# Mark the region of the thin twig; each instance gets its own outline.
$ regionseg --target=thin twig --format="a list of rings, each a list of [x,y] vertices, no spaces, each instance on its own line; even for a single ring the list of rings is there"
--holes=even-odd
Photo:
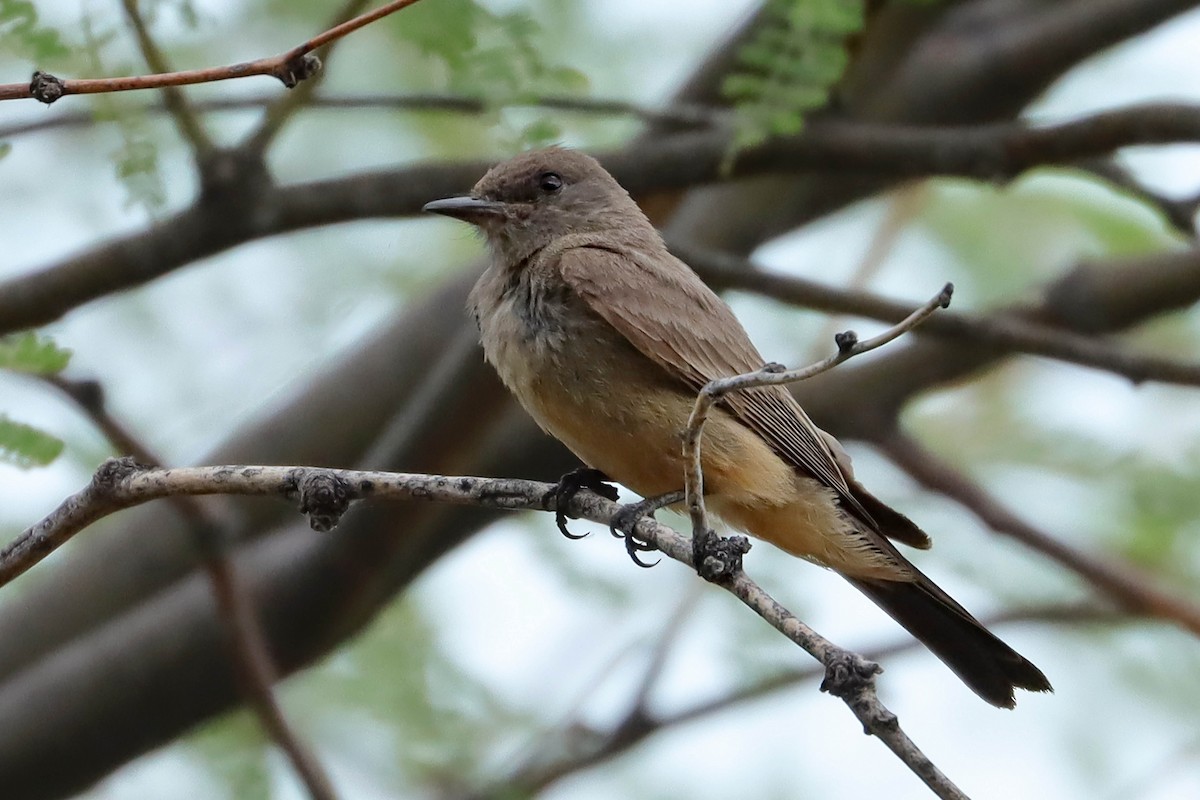
[[[692,541],[697,542],[709,536],[709,525],[704,501],[701,445],[704,426],[713,405],[729,392],[801,381],[832,369],[850,358],[885,345],[914,328],[936,311],[949,305],[953,290],[952,284],[946,284],[938,294],[899,323],[873,338],[861,342],[852,331],[836,335],[838,351],[827,359],[801,369],[785,370],[778,365],[768,365],[754,372],[712,380],[699,392],[685,431],[683,448],[686,500],[692,524]],[[960,797],[964,796],[915,746],[902,732],[895,717],[880,701],[874,685],[874,676],[881,668],[856,654],[837,647],[789,614],[786,622],[777,628],[825,666],[827,677],[823,686],[846,702],[867,731],[881,740],[940,797]],[[751,607],[769,607],[778,605],[738,570],[728,582],[727,588]]]
[[[548,95],[536,97],[525,96],[497,102],[507,108],[540,108],[581,114],[627,116],[649,123],[670,124],[677,130],[710,128],[721,125],[729,116],[728,109],[699,105],[680,104],[657,108],[614,98],[597,98],[562,95]],[[343,110],[436,111],[469,115],[477,115],[496,108],[497,101],[462,94],[416,93],[412,94],[364,94],[340,96],[314,96],[307,103],[307,108]],[[78,109],[48,117],[0,126],[0,139],[7,139],[26,134],[56,129],[85,127],[108,121],[87,109]],[[210,98],[192,103],[191,108],[198,113],[257,111],[269,106],[278,96],[274,94],[254,97]],[[148,103],[132,109],[130,113],[145,114],[169,113],[164,103]]]
[[[178,86],[165,86],[163,90],[163,105],[171,116],[179,132],[190,143],[196,163],[203,163],[215,147],[183,93]],[[139,0],[122,0],[125,13],[130,25],[133,29],[144,59],[153,72],[161,74],[172,72],[170,65],[150,34],[139,8]]]
[[[1148,353],[1135,353],[1103,340],[1024,317],[1025,309],[1018,306],[987,314],[948,311],[935,316],[922,326],[921,333],[968,341],[1022,353],[1050,358],[1117,374],[1137,384],[1148,381],[1200,387],[1200,363],[1177,360]],[[778,300],[822,311],[848,314],[888,322],[901,319],[908,313],[909,305],[865,291],[840,289],[800,277],[778,274],[763,270],[747,259],[682,242],[670,242],[671,251],[689,264],[714,289],[734,289],[759,293]]]
[[[638,685],[622,717],[603,733],[595,730],[582,719],[581,709],[586,698],[581,698],[569,706],[569,710],[562,720],[539,732],[524,750],[528,753],[492,789],[476,793],[479,798],[512,795],[531,796],[567,773],[582,768],[579,760],[604,748],[625,749],[648,736],[647,724],[652,718],[649,703],[650,694],[659,682],[670,654],[688,617],[697,609],[703,584],[693,581],[688,590],[664,625],[654,644]],[[616,663],[628,654],[624,651],[596,672],[602,677],[611,674]],[[588,696],[595,695],[596,681],[588,685]]]
[[[555,486],[534,481],[280,466],[218,466],[165,469],[144,467],[127,458],[111,459],[100,467],[87,487],[63,501],[51,514],[26,530],[0,552],[0,586],[5,585],[95,521],[122,509],[170,496],[231,495],[280,496],[297,501],[313,527],[321,531],[333,527],[353,502],[367,497],[383,500],[420,500],[515,510],[555,510],[545,499]],[[848,705],[867,731],[879,738],[940,797],[958,800],[966,797],[902,731],[895,716],[880,703],[873,688],[878,665],[833,645],[791,614],[740,570],[722,585],[776,629],[814,655],[827,669],[825,685]],[[676,561],[692,565],[690,540],[650,518],[641,518],[633,533]],[[621,506],[585,490],[572,498],[567,511],[573,516],[608,525]]]
[[[337,796],[332,783],[315,755],[290,725],[274,693],[273,686],[279,674],[271,658],[268,643],[250,597],[226,549],[222,521],[194,497],[172,496],[166,499],[177,511],[204,557],[203,562],[222,620],[228,628],[231,652],[248,703],[266,732],[284,754],[313,800],[336,800]],[[94,381],[72,381],[53,374],[42,379],[61,391],[78,405],[117,450],[146,465],[156,465],[162,463],[142,442],[108,412],[100,384]]]
[[[630,751],[645,740],[658,734],[735,709],[806,682],[824,677],[825,671],[821,665],[786,670],[719,696],[667,714],[653,714],[644,708],[637,728],[627,724],[628,715],[606,730],[588,728],[581,737],[576,729],[574,739],[584,741],[583,747],[554,761],[531,761],[496,781],[492,786],[472,794],[473,798],[492,798],[509,796],[533,796],[568,776],[599,765]],[[1139,618],[1089,604],[1052,604],[1002,612],[981,618],[982,623],[990,629],[1014,623],[1044,623],[1060,625],[1131,622]],[[887,644],[854,650],[872,662],[922,649],[920,642],[911,636]],[[556,729],[546,736],[561,741],[565,737],[564,729]]]
[[[900,186],[888,199],[884,218],[875,229],[866,251],[857,263],[851,276],[843,285],[845,291],[863,291],[876,276],[897,245],[904,231],[926,205],[930,194],[930,189],[927,182],[916,182]],[[825,320],[820,333],[814,337],[812,358],[819,358],[824,351],[827,342],[839,330],[840,320],[831,317]]]
[[[685,464],[685,484],[686,500],[693,528],[693,536],[704,536],[709,529],[702,488],[701,444],[704,427],[711,409],[723,396],[731,392],[759,387],[781,385],[805,380],[832,369],[850,358],[885,345],[919,325],[938,310],[949,306],[954,286],[948,283],[937,295],[897,324],[875,337],[861,342],[852,331],[836,335],[838,351],[824,360],[799,369],[785,370],[778,365],[768,365],[753,372],[713,380],[699,392],[684,434],[683,453]]]
[[[0,101],[34,98],[49,105],[65,95],[104,93],[181,86],[262,75],[274,76],[290,89],[320,69],[319,61],[309,54],[314,50],[383,17],[413,4],[419,0],[394,0],[384,6],[333,28],[279,55],[231,65],[137,76],[88,79],[61,79],[43,72],[35,72],[30,83],[0,84]]]
[[[310,79],[301,83],[294,91],[278,96],[266,110],[258,127],[245,138],[241,146],[245,151],[262,154],[273,139],[295,112],[310,102],[315,91],[323,81],[327,72],[323,69]],[[355,19],[360,13],[367,0],[347,0],[344,6],[336,12],[330,26],[330,30],[336,30],[338,26]],[[333,39],[320,46],[315,55],[323,65],[328,59],[331,51],[339,39]]]
[[[1004,507],[981,486],[934,454],[914,439],[897,429],[874,443],[895,463],[923,486],[955,500],[993,530],[1016,540],[1082,576],[1091,584],[1133,612],[1174,622],[1200,636],[1200,607],[1190,600],[1172,594],[1156,586],[1154,580],[1131,564],[1078,550],[1022,519]]]

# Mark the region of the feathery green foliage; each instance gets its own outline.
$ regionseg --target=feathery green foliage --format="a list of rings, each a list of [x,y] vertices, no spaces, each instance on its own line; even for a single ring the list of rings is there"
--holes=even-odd
[[[50,338],[38,335],[30,330],[0,338],[0,369],[35,374],[54,374],[61,371],[69,361],[72,351],[58,347]]]
[[[116,177],[126,191],[126,208],[139,206],[151,214],[162,208],[166,201],[166,188],[159,169],[158,146],[152,135],[150,121],[143,107],[137,101],[119,94],[98,94],[91,99],[96,119],[112,121],[120,140],[119,145],[109,153]],[[84,15],[82,22],[84,41],[83,54],[88,75],[99,76],[110,74],[132,74],[141,71],[131,65],[119,65],[113,70],[108,69],[103,58],[104,48],[119,35],[116,27],[99,27],[90,16]]]
[[[71,351],[60,348],[49,338],[39,336],[31,331],[0,338],[0,368],[30,374],[55,374],[67,366]],[[38,429],[11,419],[0,412],[0,461],[24,468],[49,464],[62,452],[64,442]]]
[[[738,52],[736,69],[722,83],[722,95],[734,103],[736,126],[732,153],[757,145],[774,136],[793,135],[801,130],[806,112],[825,104],[831,87],[841,78],[848,62],[846,44],[848,37],[863,29],[865,9],[862,0],[768,0],[760,28]]]
[[[65,58],[70,54],[69,48],[64,44],[58,31],[39,22],[36,6],[29,0],[0,0],[0,51],[31,61],[43,68],[50,62]]]
[[[24,468],[49,465],[63,450],[63,441],[38,429],[13,420],[0,413],[0,461]]]
[[[403,15],[397,15],[394,28],[398,36],[444,64],[447,90],[479,97],[496,109],[545,95],[583,93],[588,87],[588,77],[574,68],[547,62],[540,44],[544,29],[530,13],[520,10],[501,13],[490,10],[474,0],[444,0],[437,4],[414,6]],[[545,144],[560,138],[561,130],[548,118],[538,118],[506,138],[514,149]]]

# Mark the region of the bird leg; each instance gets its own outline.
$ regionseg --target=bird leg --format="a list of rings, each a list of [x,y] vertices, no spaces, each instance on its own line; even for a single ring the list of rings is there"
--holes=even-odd
[[[588,533],[576,535],[569,532],[566,525],[568,517],[566,509],[573,497],[581,490],[587,489],[615,502],[618,498],[618,489],[606,482],[611,480],[606,474],[599,470],[583,467],[567,473],[561,477],[555,487],[546,492],[542,499],[543,508],[549,510],[553,502],[556,523],[561,533],[568,538],[574,540],[586,537]]]
[[[615,537],[624,539],[627,552],[636,565],[647,568],[656,565],[658,561],[646,563],[639,558],[638,553],[656,549],[653,545],[634,536],[636,527],[643,517],[649,516],[652,520],[656,511],[682,501],[685,497],[685,492],[678,490],[642,500],[637,503],[625,504],[614,514],[609,524],[610,530]]]

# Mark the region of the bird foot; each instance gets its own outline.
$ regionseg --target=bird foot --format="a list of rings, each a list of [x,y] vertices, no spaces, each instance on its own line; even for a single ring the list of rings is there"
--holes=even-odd
[[[641,567],[648,568],[656,565],[660,561],[646,562],[641,560],[637,553],[655,550],[655,545],[636,537],[635,532],[637,525],[643,518],[649,516],[652,520],[656,511],[673,504],[680,502],[684,499],[684,491],[674,491],[643,500],[637,503],[623,505],[612,517],[609,526],[613,536],[624,539],[627,552],[634,563]]]
[[[708,581],[716,583],[726,583],[742,570],[742,556],[750,550],[751,545],[747,538],[742,536],[720,537],[710,528],[702,534],[693,536],[693,564],[699,576]]]
[[[555,514],[555,521],[561,533],[569,539],[576,540],[586,537],[587,533],[578,535],[570,533],[567,527],[568,516],[566,509],[573,497],[581,490],[587,489],[615,502],[618,498],[618,489],[605,481],[611,480],[602,471],[585,467],[572,470],[561,477],[555,487],[546,492],[542,498],[542,506],[547,510],[553,507]]]

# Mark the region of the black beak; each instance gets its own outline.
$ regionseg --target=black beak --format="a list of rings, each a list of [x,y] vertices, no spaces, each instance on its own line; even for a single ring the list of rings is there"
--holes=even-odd
[[[480,199],[469,196],[460,196],[431,201],[423,206],[424,211],[440,214],[471,223],[478,224],[489,218],[499,218],[504,215],[505,207],[504,203]]]

